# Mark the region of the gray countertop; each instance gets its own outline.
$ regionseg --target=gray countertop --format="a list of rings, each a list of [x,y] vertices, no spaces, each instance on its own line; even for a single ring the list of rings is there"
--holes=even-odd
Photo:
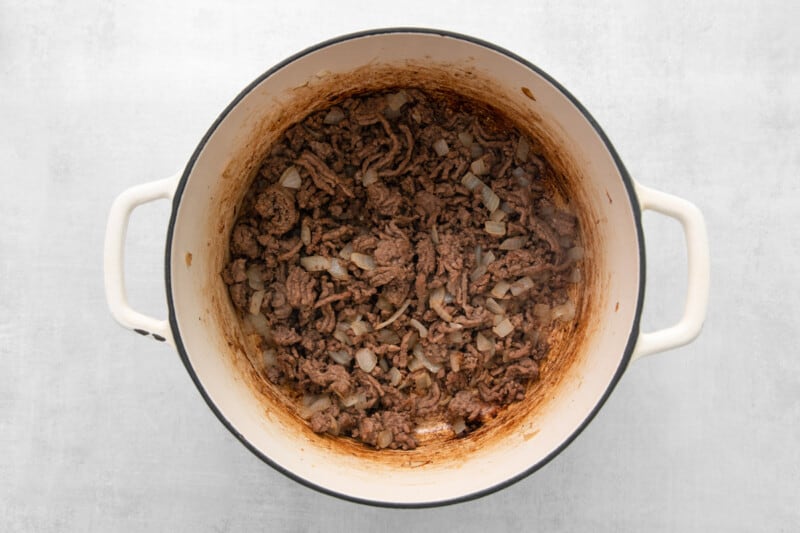
[[[0,511],[2,531],[239,531],[253,529],[283,531],[438,531],[455,526],[464,531],[575,530],[606,531],[793,531],[800,521],[800,320],[797,229],[800,218],[800,36],[795,27],[800,11],[796,2],[595,2],[589,7],[570,2],[455,3],[406,1],[380,8],[357,2],[250,2],[226,7],[210,3],[0,1]],[[445,28],[490,40],[531,60],[566,86],[587,107],[609,135],[632,175],[641,182],[697,202],[707,218],[712,258],[711,305],[703,334],[691,345],[639,361],[631,367],[593,423],[563,453],[531,477],[486,498],[440,509],[396,511],[351,504],[307,489],[266,466],[239,443],[206,407],[173,350],[117,327],[107,311],[102,283],[102,246],[106,217],[113,198],[127,187],[173,174],[182,168],[213,119],[240,90],[271,65],[318,41],[356,30],[402,24]],[[644,218],[649,252],[645,329],[664,326],[679,317],[686,283],[683,236],[675,222],[647,213]],[[162,262],[168,205],[162,201],[137,210],[131,223],[126,262],[132,304],[151,315],[165,316]]]

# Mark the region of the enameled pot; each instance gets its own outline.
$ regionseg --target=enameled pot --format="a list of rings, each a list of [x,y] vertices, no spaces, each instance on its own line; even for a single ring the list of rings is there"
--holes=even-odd
[[[256,455],[285,474],[316,489],[351,500],[393,506],[426,506],[465,500],[497,490],[538,469],[570,443],[598,411],[629,364],[639,357],[685,344],[698,335],[705,317],[709,283],[709,256],[704,222],[699,210],[687,201],[640,185],[629,176],[609,140],[584,107],[558,83],[529,62],[492,44],[449,32],[414,29],[383,29],[345,36],[312,47],[275,66],[242,91],[211,126],[180,175],[131,188],[118,197],[111,208],[105,244],[105,285],[111,313],[122,325],[174,346],[207,404],[231,432]],[[315,435],[277,392],[263,382],[247,355],[251,347],[242,331],[219,274],[227,260],[228,239],[239,203],[270,144],[291,124],[351,93],[397,86],[445,87],[498,108],[544,145],[545,155],[565,180],[563,186],[580,217],[586,253],[583,290],[579,296],[576,326],[555,333],[540,381],[530,387],[525,400],[506,409],[494,422],[463,439],[433,439],[412,451],[375,451],[345,439]],[[654,333],[640,333],[639,322],[645,287],[645,255],[641,216],[647,208],[675,218],[684,226],[688,251],[688,290],[684,315],[677,324]],[[160,321],[137,312],[127,304],[122,267],[127,221],[134,207],[161,198],[173,201],[164,254],[169,319]]]

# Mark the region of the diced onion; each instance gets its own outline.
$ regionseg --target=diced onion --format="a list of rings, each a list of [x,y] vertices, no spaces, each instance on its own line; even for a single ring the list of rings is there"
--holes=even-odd
[[[329,354],[334,361],[335,362],[343,366],[348,366],[354,357],[344,350],[332,350],[327,353]]]
[[[330,260],[330,264],[327,270],[332,277],[339,280],[345,280],[349,279],[349,274],[347,270],[337,257]]]
[[[444,303],[445,289],[444,287],[438,287],[431,292],[429,298],[429,304],[431,307],[436,306],[440,306]]]
[[[337,363],[341,365],[346,366],[352,361],[352,356],[347,351],[343,350],[336,351],[329,351],[329,356]]]
[[[493,236],[501,236],[505,235],[506,231],[506,226],[505,222],[497,222],[489,220],[485,222],[485,231],[489,234]]]
[[[495,298],[503,298],[510,288],[510,284],[504,280],[500,280],[491,291],[491,295]]]
[[[417,320],[413,318],[409,320],[409,325],[417,329],[418,333],[419,333],[419,337],[425,339],[428,335],[428,329],[421,323]]]
[[[470,156],[474,159],[476,159],[482,156],[484,152],[483,147],[476,143],[473,143],[470,147]]]
[[[350,327],[356,337],[359,337],[365,334],[370,332],[372,330],[370,324],[364,321],[359,319],[352,322]]]
[[[419,335],[417,331],[412,331],[408,338],[407,343],[408,348],[413,350],[413,349],[417,344],[419,339]]]
[[[426,390],[431,386],[432,382],[430,376],[427,372],[423,371],[415,374],[415,384],[418,390]]]
[[[516,178],[518,184],[523,187],[527,187],[530,185],[530,181],[525,175]]]
[[[527,238],[523,236],[516,236],[505,239],[499,246],[499,249],[508,251],[521,249],[526,245]]]
[[[482,157],[475,160],[471,163],[470,168],[471,172],[477,176],[481,176],[486,174],[489,172],[490,168],[485,159]]]
[[[376,264],[374,259],[372,256],[355,252],[351,254],[350,259],[356,266],[363,270],[367,271],[371,271],[376,268]]]
[[[331,406],[331,401],[329,395],[322,395],[316,399],[309,405],[303,407],[300,411],[300,416],[305,419],[311,418],[315,413],[323,411]]]
[[[559,305],[553,307],[551,311],[551,315],[554,320],[560,320],[565,322],[570,321],[575,317],[576,309],[574,304],[572,301],[568,301],[563,304]]]
[[[389,325],[398,319],[406,310],[410,304],[411,300],[410,299],[405,301],[397,311],[385,321],[375,326],[375,330],[379,330]]]
[[[501,209],[497,209],[491,213],[489,219],[490,220],[495,222],[499,222],[504,220],[506,218],[507,214],[506,212]]]
[[[359,401],[358,394],[354,393],[349,395],[345,397],[340,400],[342,406],[346,407],[351,407],[355,405]],[[364,400],[366,400],[366,395],[364,395]]]
[[[301,177],[296,167],[292,165],[285,170],[282,174],[279,181],[282,186],[288,188],[296,189],[300,188],[302,182]]]
[[[380,343],[385,344],[390,344],[395,345],[401,343],[401,338],[394,330],[390,329],[383,329],[377,332],[376,338]]]
[[[435,374],[441,369],[441,365],[435,364],[430,361],[427,357],[421,344],[418,343],[414,346],[413,353],[416,359],[426,368],[431,372]]]
[[[495,314],[505,314],[505,310],[497,301],[492,298],[486,298],[486,309]]]
[[[464,342],[463,333],[460,329],[449,333],[447,337],[449,342],[453,344],[460,344]]]
[[[268,368],[277,365],[277,354],[275,348],[267,348],[262,352],[264,364]]]
[[[265,290],[259,290],[255,291],[251,297],[248,310],[250,314],[255,315],[260,313],[261,307],[265,294]]]
[[[467,172],[462,178],[461,182],[465,187],[471,191],[474,190],[480,186],[483,186],[483,182],[478,178],[471,172]]]
[[[521,136],[517,144],[516,151],[516,156],[519,160],[523,162],[527,161],[530,150],[530,145],[527,139],[523,136]]]
[[[407,366],[408,370],[413,372],[420,369],[424,367],[421,361],[419,361],[416,357],[413,357],[409,358]]]
[[[472,146],[473,142],[473,137],[470,133],[466,132],[458,132],[458,138],[463,146],[468,148]]]
[[[576,246],[566,251],[566,256],[567,260],[572,261],[576,261],[580,260],[584,258],[585,254],[584,248],[581,246]]]
[[[307,218],[304,218],[301,224],[301,240],[304,245],[308,246],[311,241],[311,235],[309,223]]]
[[[432,146],[437,155],[441,157],[447,155],[449,151],[449,147],[447,143],[444,139],[438,139]]]
[[[311,272],[317,272],[327,270],[330,268],[331,263],[330,259],[322,256],[308,256],[300,258],[300,264],[306,271]]]
[[[355,352],[356,361],[358,365],[363,371],[368,373],[373,370],[377,363],[377,356],[371,349],[367,348],[362,348]]]
[[[384,373],[388,372],[389,371],[389,367],[388,363],[386,359],[382,357],[383,358],[379,358],[378,365]]]
[[[462,360],[462,354],[453,350],[450,354],[450,367],[453,372],[460,372],[460,367]]]
[[[470,281],[474,282],[475,281],[483,276],[488,270],[488,265],[492,263],[495,259],[494,254],[490,251],[485,254],[481,255],[480,261],[470,274]]]
[[[323,120],[323,124],[335,125],[342,121],[346,117],[342,109],[338,107],[332,107],[326,115]]]
[[[352,243],[347,243],[340,251],[338,255],[339,255],[339,257],[346,260],[350,260],[351,256],[353,252],[351,251],[353,250]]]
[[[337,340],[344,344],[348,345],[352,345],[352,342],[346,332],[338,330],[337,330],[333,332],[333,337]]]
[[[484,185],[481,191],[481,198],[484,205],[490,213],[496,210],[500,204],[500,200],[499,198],[490,187]]]
[[[369,168],[364,174],[362,178],[362,184],[366,187],[374,183],[378,180],[378,176],[377,171],[373,168]]]
[[[405,92],[401,90],[401,91],[387,95],[386,99],[389,109],[393,111],[399,111],[409,100],[408,96]]]
[[[510,214],[514,212],[514,209],[506,202],[501,202],[500,207],[501,210],[507,214]]]
[[[515,167],[512,171],[511,173],[513,177],[518,178],[525,176],[525,172],[523,168],[519,167]]]
[[[445,287],[440,287],[431,292],[429,299],[429,307],[433,310],[443,319],[448,322],[453,322],[453,317],[443,308],[445,292]]]
[[[526,276],[519,279],[511,284],[510,290],[513,296],[517,296],[529,290],[534,287],[534,282],[530,277]]]
[[[351,345],[353,344],[351,339],[347,332],[352,327],[347,323],[341,322],[337,324],[332,336],[343,344],[347,345]]]
[[[389,446],[392,442],[394,437],[391,429],[386,429],[378,433],[376,443],[376,447],[380,449],[381,448],[385,448]]]
[[[507,318],[492,328],[493,332],[499,337],[504,338],[514,330],[514,326]]]
[[[478,264],[474,270],[470,274],[470,281],[473,282],[477,280],[483,276],[488,271],[487,265],[483,264]]]
[[[261,270],[259,266],[254,264],[247,269],[246,273],[248,280],[248,284],[252,289],[257,291],[264,289],[264,285],[263,281],[261,277]]]
[[[345,407],[350,407],[357,406],[360,404],[366,404],[367,400],[365,392],[359,392],[350,395],[346,397],[342,400],[342,405]]]
[[[478,351],[483,352],[491,352],[494,348],[494,343],[481,332],[476,335],[476,346]]]
[[[439,240],[438,231],[436,224],[434,224],[431,229],[430,233],[431,235],[431,239],[434,244],[437,245],[439,244]]]
[[[302,405],[303,407],[307,407],[314,403],[317,400],[321,398],[321,395],[314,394],[308,393],[304,393],[302,397]]]
[[[365,393],[358,395],[358,399],[359,401],[355,404],[355,408],[361,410],[367,409],[370,405],[370,403],[367,399]]]
[[[463,417],[457,417],[451,424],[451,428],[456,435],[460,435],[462,433],[466,430],[466,425],[465,421]]]
[[[390,384],[395,387],[399,384],[402,379],[402,375],[400,371],[396,367],[392,367],[387,374],[390,380]]]
[[[254,331],[266,339],[270,339],[272,334],[270,329],[269,324],[265,316],[259,313],[260,314],[250,314],[246,315],[246,320],[253,330]]]
[[[580,282],[582,278],[581,271],[578,267],[574,267],[569,276],[568,281],[571,283],[578,283]]]
[[[506,318],[504,314],[493,314],[492,317],[493,317],[492,324],[493,326],[497,326],[500,323]]]

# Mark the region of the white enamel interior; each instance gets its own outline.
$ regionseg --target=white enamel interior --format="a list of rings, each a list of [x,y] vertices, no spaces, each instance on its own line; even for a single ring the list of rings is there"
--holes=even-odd
[[[260,82],[222,119],[195,161],[179,203],[171,246],[171,284],[177,328],[174,334],[182,342],[192,368],[208,396],[228,423],[261,453],[282,468],[326,490],[369,501],[415,504],[450,500],[483,491],[527,471],[558,449],[588,418],[606,392],[620,368],[635,318],[640,280],[639,246],[634,211],[618,167],[600,136],[578,108],[552,84],[518,61],[484,46],[453,37],[412,32],[357,37],[323,47],[300,57]],[[559,138],[581,170],[583,199],[595,214],[596,231],[604,245],[594,252],[594,260],[604,266],[600,282],[603,292],[602,308],[592,318],[591,334],[583,348],[584,354],[561,382],[559,393],[525,422],[516,433],[460,456],[458,460],[413,467],[368,461],[318,445],[304,433],[295,431],[267,414],[257,395],[223,353],[227,342],[208,301],[207,284],[219,274],[207,251],[211,239],[205,219],[213,212],[224,184],[223,173],[257,118],[276,106],[282,96],[311,80],[322,71],[347,72],[372,62],[402,62],[408,59],[455,65],[467,64],[498,82],[517,105],[533,109],[543,118],[543,127]],[[520,91],[521,86],[529,88],[537,100],[532,101]],[[192,254],[191,267],[185,261],[187,252]]]

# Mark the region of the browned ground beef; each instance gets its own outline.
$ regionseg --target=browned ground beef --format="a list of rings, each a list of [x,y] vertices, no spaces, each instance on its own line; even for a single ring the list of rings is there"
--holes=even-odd
[[[436,419],[451,422],[455,434],[463,435],[494,417],[501,408],[523,398],[528,384],[539,377],[539,362],[548,352],[547,336],[558,320],[572,321],[575,307],[568,299],[568,284],[580,282],[579,226],[576,217],[556,207],[548,181],[558,179],[533,142],[486,108],[454,97],[407,88],[347,98],[331,109],[314,113],[288,130],[272,147],[245,199],[230,239],[231,261],[222,273],[233,303],[260,337],[266,378],[302,398],[301,413],[315,432],[352,437],[378,448],[411,449],[418,445],[413,429],[421,422]]]

